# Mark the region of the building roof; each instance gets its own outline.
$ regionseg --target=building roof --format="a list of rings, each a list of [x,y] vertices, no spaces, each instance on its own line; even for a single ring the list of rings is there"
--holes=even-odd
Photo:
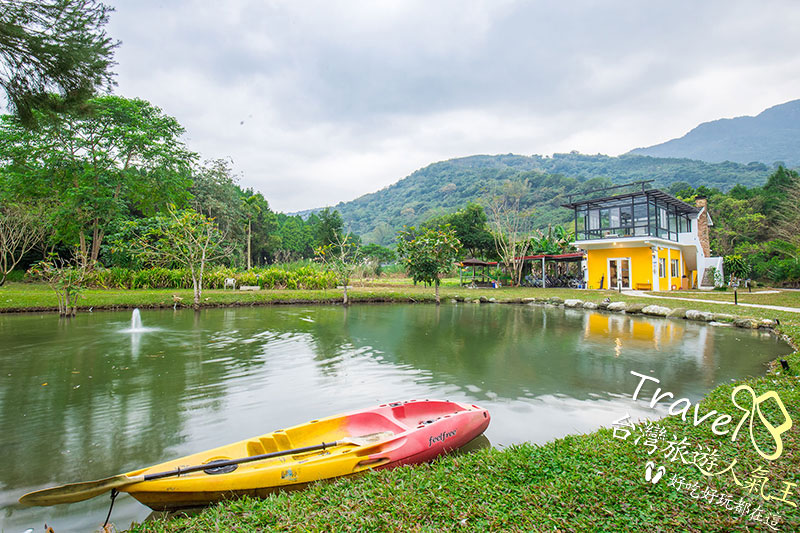
[[[584,252],[572,252],[574,253],[556,254],[543,254],[531,255],[522,257],[523,260],[543,259],[550,260],[568,262],[573,261],[577,261],[581,260],[585,256]]]
[[[594,205],[607,203],[611,201],[642,196],[652,197],[669,205],[675,206],[681,213],[692,215],[697,215],[702,209],[691,205],[669,194],[657,189],[648,189],[640,191],[577,201],[561,205],[562,207],[574,209],[580,206],[586,206],[590,207]]]

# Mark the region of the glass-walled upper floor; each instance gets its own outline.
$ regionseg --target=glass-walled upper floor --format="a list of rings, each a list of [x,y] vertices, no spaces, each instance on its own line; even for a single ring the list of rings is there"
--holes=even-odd
[[[677,242],[679,233],[692,231],[692,221],[689,213],[674,202],[669,202],[655,195],[643,194],[618,198],[610,198],[598,201],[575,205],[576,239],[581,240],[642,236],[658,237]]]

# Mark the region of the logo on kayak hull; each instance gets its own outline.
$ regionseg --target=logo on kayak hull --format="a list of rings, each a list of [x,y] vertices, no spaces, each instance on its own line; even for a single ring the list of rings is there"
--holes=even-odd
[[[457,432],[457,429],[447,432],[443,432],[436,436],[429,436],[429,447],[432,447],[436,443],[443,442],[447,439],[455,436]]]

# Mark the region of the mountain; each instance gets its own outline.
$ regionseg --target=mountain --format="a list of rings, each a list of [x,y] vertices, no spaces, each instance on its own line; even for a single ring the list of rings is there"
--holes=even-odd
[[[455,211],[471,201],[481,202],[506,179],[527,179],[531,184],[531,193],[525,200],[528,207],[534,208],[533,222],[538,227],[568,221],[571,213],[559,206],[567,201],[567,195],[609,185],[642,180],[654,180],[653,186],[667,189],[675,182],[697,186],[717,187],[726,190],[738,183],[750,186],[763,184],[773,168],[760,163],[744,164],[728,162],[715,164],[692,160],[631,155],[613,157],[602,155],[587,155],[574,152],[567,154],[555,154],[551,157],[513,155],[478,155],[434,163],[379,191],[333,206],[341,213],[347,229],[361,236],[365,243],[391,244],[402,225],[417,225],[432,217]]]
[[[694,159],[711,162],[730,161],[744,163],[756,161],[771,164],[775,162],[783,162],[790,167],[800,166],[800,100],[795,100],[766,109],[755,117],[749,116],[717,120],[701,124],[682,137],[649,147],[633,149],[629,154],[646,155],[657,157],[674,157]]]

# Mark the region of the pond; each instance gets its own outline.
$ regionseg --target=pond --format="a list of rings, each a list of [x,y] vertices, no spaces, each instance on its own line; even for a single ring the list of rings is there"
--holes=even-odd
[[[571,433],[583,433],[608,425],[628,412],[635,417],[659,416],[643,402],[639,409],[629,400],[638,381],[629,371],[656,376],[677,396],[697,400],[717,384],[765,372],[765,362],[792,350],[775,336],[762,331],[707,326],[691,322],[539,306],[458,304],[439,307],[424,305],[288,306],[141,312],[142,325],[132,329],[131,312],[82,313],[70,321],[47,315],[0,315],[0,447],[5,457],[0,473],[0,531],[21,531],[48,523],[57,531],[94,530],[103,522],[109,501],[107,497],[51,508],[23,508],[15,502],[25,492],[63,483],[101,478],[342,411],[411,398],[433,398],[468,401],[489,409],[493,419],[486,435],[495,447],[526,441],[543,442]],[[150,511],[123,493],[118,499],[111,520],[121,528],[146,518]]]

